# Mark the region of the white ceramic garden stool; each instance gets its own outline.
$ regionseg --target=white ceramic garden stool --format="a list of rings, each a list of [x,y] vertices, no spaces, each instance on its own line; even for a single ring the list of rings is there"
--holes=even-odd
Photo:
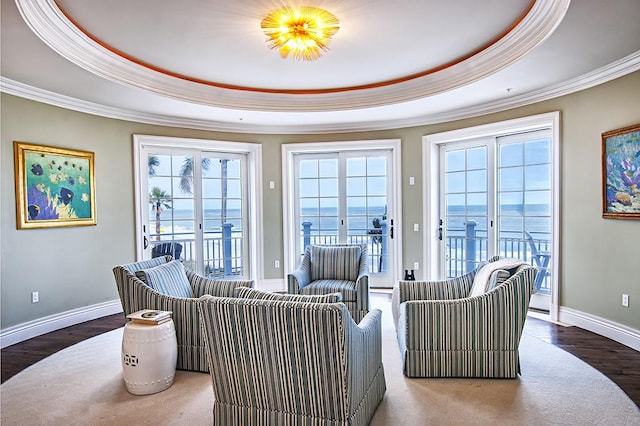
[[[170,387],[174,380],[177,357],[177,343],[174,322],[170,320],[158,325],[137,324],[131,321],[127,323],[124,328],[122,346],[122,364],[124,380],[128,391],[136,395],[145,395],[160,392]]]

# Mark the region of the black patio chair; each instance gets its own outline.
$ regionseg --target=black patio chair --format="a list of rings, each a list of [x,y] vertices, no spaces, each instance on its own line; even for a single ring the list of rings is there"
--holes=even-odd
[[[166,255],[171,255],[175,259],[180,260],[181,253],[183,248],[182,244],[173,242],[167,242],[156,245],[152,249],[152,258],[160,257]]]

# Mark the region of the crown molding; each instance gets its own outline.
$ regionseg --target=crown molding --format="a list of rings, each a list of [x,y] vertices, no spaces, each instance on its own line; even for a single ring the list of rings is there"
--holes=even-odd
[[[549,37],[561,22],[568,9],[570,0],[535,0],[527,14],[502,37],[470,57],[437,70],[397,81],[344,88],[330,88],[323,91],[308,93],[273,92],[265,88],[230,87],[220,83],[195,80],[187,76],[173,75],[166,71],[137,63],[94,40],[80,29],[64,14],[53,0],[16,0],[19,11],[30,29],[46,44],[60,55],[83,69],[108,80],[179,100],[216,107],[258,111],[301,112],[335,111],[381,106],[423,98],[452,90],[479,80],[501,70],[521,58]]]
[[[640,50],[613,63],[573,79],[525,94],[498,101],[436,114],[419,116],[406,119],[378,121],[374,123],[365,121],[349,123],[332,123],[312,125],[298,125],[274,126],[252,125],[248,123],[231,123],[207,120],[194,119],[147,113],[120,108],[116,108],[85,101],[27,85],[4,77],[0,77],[0,92],[76,111],[104,117],[154,125],[212,131],[252,134],[320,134],[357,132],[394,129],[434,124],[470,118],[520,107],[566,95],[596,86],[634,72],[640,69]]]

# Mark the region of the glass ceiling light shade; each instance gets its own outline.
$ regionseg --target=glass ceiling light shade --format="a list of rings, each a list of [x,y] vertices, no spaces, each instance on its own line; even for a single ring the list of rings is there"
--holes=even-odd
[[[271,49],[279,49],[280,57],[285,58],[290,56],[297,60],[311,61],[320,58],[323,51],[329,50],[328,45],[339,29],[339,20],[331,13],[323,9],[309,6],[301,6],[297,11],[290,6],[285,6],[266,16],[261,23],[261,27],[267,36],[267,40]]]

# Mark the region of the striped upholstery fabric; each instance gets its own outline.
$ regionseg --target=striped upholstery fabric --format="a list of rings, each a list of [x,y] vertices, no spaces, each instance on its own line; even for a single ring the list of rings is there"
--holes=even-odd
[[[356,285],[355,281],[328,279],[321,279],[319,280],[313,281],[308,285],[304,287],[300,291],[300,293],[306,295],[320,295],[328,293],[340,292],[343,296],[344,300],[355,301],[357,298]]]
[[[187,298],[192,297],[192,290],[189,282],[186,276],[184,267],[180,261],[176,260],[171,261],[155,267],[136,271],[136,276],[146,283],[150,287],[160,293],[177,297]]]
[[[361,247],[356,245],[350,246],[328,246],[310,245],[311,265],[311,280],[329,279],[353,281],[357,280]]]
[[[373,310],[357,325],[343,303],[316,303],[255,299],[233,299],[202,296],[199,303],[206,344],[209,350],[213,391],[213,424],[220,425],[367,425],[386,391],[381,348],[381,311]]]
[[[172,315],[176,329],[178,349],[177,368],[184,370],[208,372],[207,357],[200,325],[200,320],[197,308],[197,298],[205,294],[209,294],[221,297],[232,297],[236,287],[253,287],[253,281],[243,280],[212,280],[198,275],[191,271],[187,270],[186,275],[192,290],[191,297],[187,298],[176,297],[163,294],[151,288],[136,276],[136,272],[145,269],[153,268],[167,263],[173,260],[171,256],[162,256],[148,260],[114,267],[113,272],[125,316],[133,312],[144,309],[152,309],[172,311]]]
[[[526,265],[518,268],[514,274],[483,295],[472,297],[466,297],[473,281],[473,272],[458,278],[441,282],[399,282],[399,296],[398,340],[403,360],[403,373],[409,377],[472,377],[515,378],[520,371],[518,349],[531,295],[535,292],[535,278],[538,272],[536,268]],[[417,290],[422,284],[425,289]],[[503,281],[503,276],[496,279]]]
[[[358,322],[369,312],[368,250],[366,245],[348,245],[314,246],[310,245],[306,249],[300,266],[287,276],[288,293],[293,294],[317,295],[340,292],[354,320]],[[358,261],[353,263],[353,254],[358,254]],[[352,280],[341,278],[342,276],[351,276]],[[334,266],[331,261],[336,259],[338,266]],[[322,275],[322,271],[326,269],[328,276]],[[348,269],[352,272],[346,272],[344,268]]]
[[[234,296],[238,298],[270,300],[292,301],[301,302],[324,303],[336,303],[342,301],[342,293],[333,293],[314,296],[304,295],[297,295],[283,294],[265,291],[244,287],[235,288]]]

